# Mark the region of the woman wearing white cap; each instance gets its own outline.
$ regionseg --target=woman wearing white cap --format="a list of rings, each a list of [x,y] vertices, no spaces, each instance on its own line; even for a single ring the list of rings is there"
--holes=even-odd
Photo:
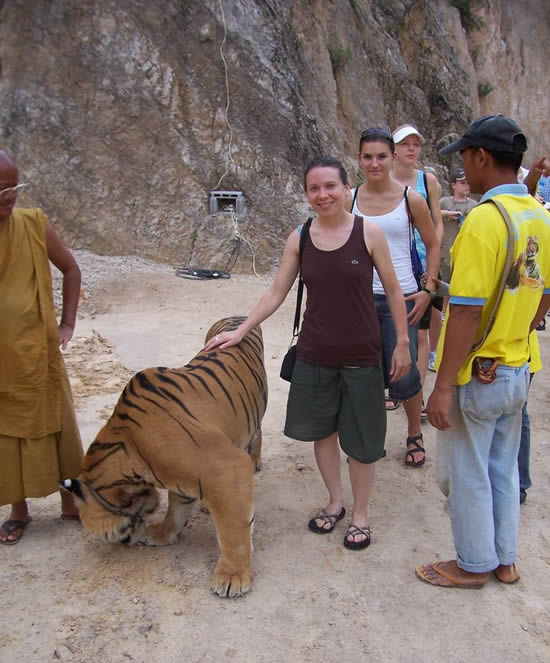
[[[440,187],[436,177],[417,168],[417,164],[422,146],[425,142],[424,138],[413,125],[407,124],[399,127],[392,133],[395,145],[395,158],[392,171],[392,177],[405,186],[409,186],[423,196],[428,204],[439,242],[443,240],[443,225],[439,201],[440,197]],[[430,305],[419,325],[418,344],[418,366],[423,383],[426,375],[430,353],[430,346],[436,349],[441,329],[441,316],[439,311],[435,310]],[[416,228],[414,232],[416,246],[425,271],[426,269],[426,248]],[[421,418],[426,419],[425,410],[423,409]],[[430,332],[430,337],[428,345],[428,328]],[[432,358],[435,360],[435,351]]]

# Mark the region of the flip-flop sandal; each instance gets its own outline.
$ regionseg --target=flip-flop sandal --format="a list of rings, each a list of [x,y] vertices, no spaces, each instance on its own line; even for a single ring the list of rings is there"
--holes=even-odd
[[[423,436],[421,434],[413,437],[407,437],[406,443],[407,447],[407,451],[405,459],[405,465],[409,467],[421,467],[425,462],[425,456],[420,460],[414,461],[414,454],[417,452],[421,452],[425,454],[425,448],[419,444],[418,444],[417,440],[423,441]],[[409,448],[410,444],[412,446]]]
[[[388,411],[392,411],[397,409],[400,405],[400,401],[388,397],[385,398],[385,402],[386,410]]]
[[[448,580],[452,584],[446,585],[442,585],[435,583],[427,576],[425,574],[421,565],[415,569],[415,573],[418,579],[430,585],[445,588],[479,589],[481,589],[487,582],[487,580],[476,582],[465,583],[440,568],[440,562],[436,562],[426,566],[430,566],[440,576]]]
[[[369,546],[371,542],[371,535],[372,531],[369,525],[363,528],[357,526],[351,523],[348,528],[346,535],[343,541],[344,546],[348,549],[355,550],[360,550],[365,548]],[[356,535],[359,534],[364,535],[366,538],[361,541],[349,541],[347,537]]]
[[[64,514],[62,513],[60,517],[62,520],[73,521],[80,521],[80,516],[77,514],[71,515],[73,514]]]
[[[514,584],[519,581],[520,575],[515,564],[513,564],[512,574],[512,578],[510,580],[506,580],[500,577],[497,571],[498,567],[493,572],[498,581],[504,584]]]
[[[27,526],[33,519],[29,517],[26,521],[14,519],[10,519],[4,522],[0,527],[6,532],[8,536],[12,534],[17,530],[20,530],[20,534],[15,539],[11,540],[0,541],[0,545],[14,545],[18,543],[21,539]]]
[[[327,534],[332,532],[337,522],[341,520],[345,515],[346,512],[343,506],[341,510],[338,514],[329,514],[325,511],[322,511],[308,522],[308,527],[312,532],[320,534]],[[315,521],[319,519],[323,520],[323,525],[329,523],[330,527],[328,529],[318,525]]]

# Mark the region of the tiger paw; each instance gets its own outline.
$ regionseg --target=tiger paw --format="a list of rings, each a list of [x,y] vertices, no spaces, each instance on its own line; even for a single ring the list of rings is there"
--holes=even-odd
[[[145,528],[144,535],[140,543],[151,546],[162,546],[174,544],[179,540],[179,533],[175,533],[162,527],[163,523],[152,525]]]
[[[218,596],[226,598],[233,598],[241,596],[245,594],[250,590],[251,584],[251,575],[249,571],[238,573],[230,573],[216,569],[211,576],[211,590]]]

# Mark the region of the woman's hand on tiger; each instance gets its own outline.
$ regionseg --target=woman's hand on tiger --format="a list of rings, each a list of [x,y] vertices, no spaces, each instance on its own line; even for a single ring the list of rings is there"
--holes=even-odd
[[[244,335],[237,330],[223,332],[209,339],[202,349],[202,351],[210,351],[217,347],[221,349],[227,348],[239,344]]]

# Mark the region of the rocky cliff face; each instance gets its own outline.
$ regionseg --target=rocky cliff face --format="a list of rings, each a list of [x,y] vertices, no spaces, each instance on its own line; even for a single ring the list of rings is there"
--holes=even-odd
[[[420,0],[206,0],[202,1],[54,0],[44,3],[15,0],[0,4],[0,127],[3,147],[14,155],[29,186],[20,203],[41,206],[51,215],[61,236],[72,246],[112,254],[130,253],[165,261],[224,268],[236,244],[233,223],[228,214],[209,214],[210,190],[241,191],[248,211],[237,220],[243,241],[235,270],[250,271],[252,251],[259,271],[268,270],[277,260],[287,233],[308,214],[302,191],[302,171],[309,158],[323,151],[343,158],[354,180],[358,133],[367,126],[384,124],[394,127],[406,121],[414,122],[428,139],[424,157],[444,179],[449,164],[438,161],[437,148],[482,112],[503,112],[516,118],[531,138],[536,150],[528,155],[527,163],[550,145],[548,114],[544,102],[547,59],[537,45],[547,44],[550,31],[550,4],[545,0],[462,2],[462,13],[447,0],[432,2]]]

